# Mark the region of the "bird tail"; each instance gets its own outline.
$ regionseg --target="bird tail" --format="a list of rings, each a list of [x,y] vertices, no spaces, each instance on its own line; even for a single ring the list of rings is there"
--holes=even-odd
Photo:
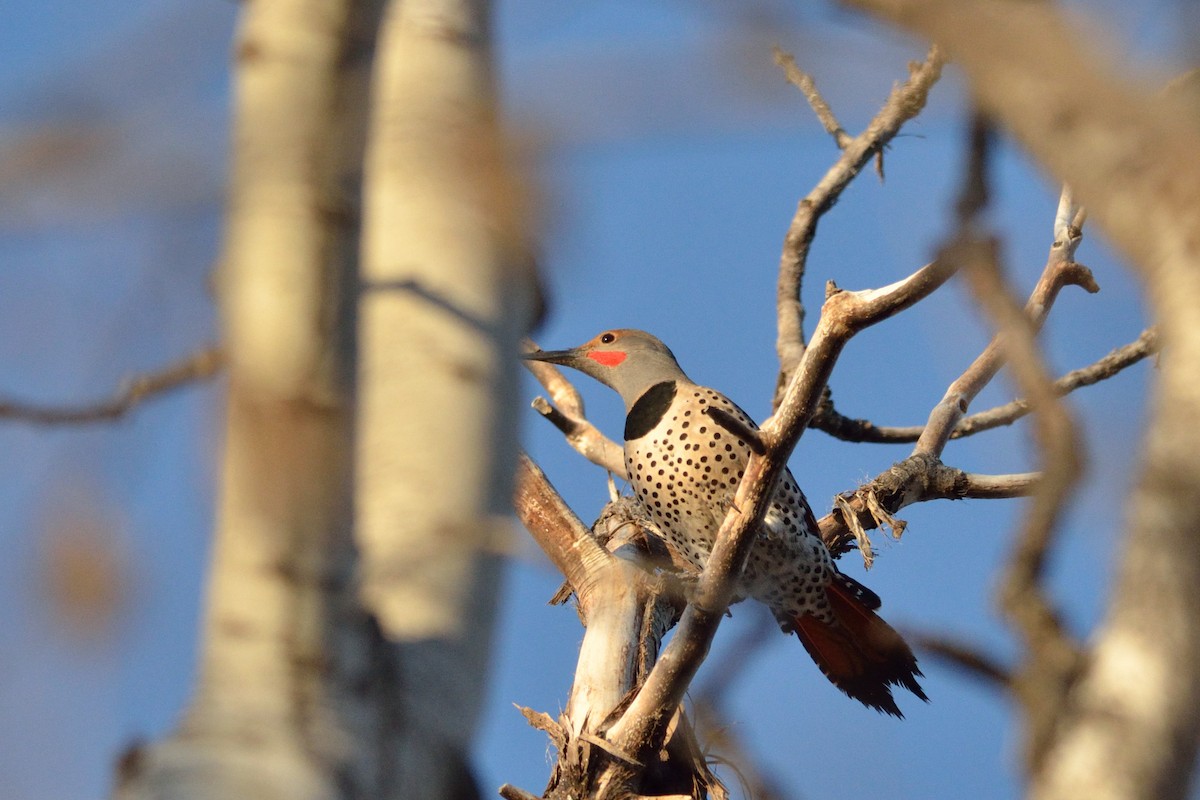
[[[922,675],[914,655],[902,637],[873,611],[881,605],[879,599],[873,592],[847,576],[835,573],[826,590],[833,619],[827,622],[807,614],[791,621],[804,647],[828,679],[845,694],[876,710],[900,718],[904,717],[892,696],[891,686],[902,686],[927,703],[927,697],[916,679]]]

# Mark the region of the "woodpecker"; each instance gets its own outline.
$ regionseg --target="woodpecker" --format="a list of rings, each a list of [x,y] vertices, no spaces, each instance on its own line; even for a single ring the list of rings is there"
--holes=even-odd
[[[724,394],[690,381],[667,346],[647,332],[631,329],[610,329],[575,349],[529,353],[525,358],[577,369],[618,392],[625,405],[624,452],[628,478],[638,498],[674,549],[700,570],[704,567],[719,529],[731,505],[752,451],[744,431],[739,437],[737,425],[718,423],[709,409],[716,409],[753,431],[757,424]],[[916,678],[922,675],[912,651],[900,635],[874,612],[881,606],[878,595],[839,571],[818,532],[815,516],[789,470],[782,475],[751,550],[737,589],[738,598],[749,597],[768,605],[783,631],[795,634],[826,677],[841,691],[872,709],[903,718],[890,687],[900,685],[927,703],[928,699]]]

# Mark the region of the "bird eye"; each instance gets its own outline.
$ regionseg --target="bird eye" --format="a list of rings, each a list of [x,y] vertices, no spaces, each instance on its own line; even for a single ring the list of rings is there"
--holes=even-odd
[[[604,334],[600,337],[600,342],[603,344],[608,344],[614,342],[616,337],[614,333],[609,332]]]

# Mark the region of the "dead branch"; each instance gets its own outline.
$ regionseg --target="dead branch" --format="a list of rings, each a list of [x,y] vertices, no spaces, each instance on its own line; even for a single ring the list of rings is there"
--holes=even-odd
[[[838,148],[844,150],[852,139],[837,120],[832,110],[817,88],[812,77],[800,69],[792,55],[775,46],[772,50],[774,62],[783,70],[788,81],[799,89],[804,95],[814,113],[824,128],[833,137]]]
[[[1068,372],[1054,382],[1053,389],[1058,396],[1065,396],[1078,389],[1104,381],[1160,351],[1161,341],[1156,325],[1143,331],[1135,341],[1118,347],[1091,364]],[[822,405],[810,426],[841,440],[863,443],[895,444],[916,442],[926,426],[889,426],[877,425],[868,420],[848,417],[840,414],[830,398]],[[1020,398],[1008,403],[966,416],[956,425],[949,438],[953,440],[1014,423],[1030,413],[1031,407],[1028,399]]]
[[[823,537],[833,553],[843,553],[851,538],[856,542],[868,569],[874,560],[867,530],[887,525],[897,537],[904,529],[904,523],[893,515],[905,505],[939,496],[934,487],[948,479],[959,480],[956,469],[944,474],[940,457],[954,430],[962,423],[971,402],[1007,361],[1003,334],[997,334],[966,370],[951,385],[930,414],[910,457],[849,495],[837,496],[834,511],[820,522]],[[1042,326],[1063,286],[1076,284],[1092,294],[1099,290],[1089,270],[1071,260],[1082,237],[1083,210],[1077,207],[1069,190],[1064,187],[1054,222],[1054,238],[1045,267],[1022,311],[1035,334]],[[973,232],[973,219],[987,202],[986,165],[989,137],[987,121],[978,116],[972,128],[970,156],[957,205],[960,231],[949,245],[943,248],[938,258],[949,263],[996,263],[996,243]],[[1031,493],[1039,478],[1032,474],[1019,479],[991,480],[975,486],[979,497],[1013,497]],[[1049,391],[1057,397],[1052,382]],[[912,483],[897,483],[898,478]]]
[[[514,504],[519,517],[575,589],[586,630],[569,702],[559,722],[529,709],[522,710],[533,725],[549,733],[559,757],[546,792],[546,797],[574,796],[582,791],[593,796],[640,796],[629,788],[653,789],[654,796],[664,796],[664,790],[688,789],[681,797],[728,797],[728,793],[710,769],[685,717],[676,714],[669,725],[666,748],[671,758],[644,758],[603,736],[613,716],[643,681],[656,661],[660,640],[684,607],[684,593],[672,585],[670,572],[655,578],[636,564],[609,553],[640,553],[639,561],[662,564],[670,558],[657,537],[643,533],[644,513],[635,498],[622,498],[609,505],[593,533],[582,525],[532,461],[523,454],[519,457]],[[533,795],[508,784],[500,791],[505,798],[527,798]]]
[[[580,598],[587,597],[599,571],[612,558],[595,540],[590,532],[569,507],[549,482],[542,470],[523,452],[518,456],[513,505],[518,517]]]
[[[570,697],[559,721],[530,710],[523,711],[531,724],[549,733],[558,756],[545,796],[550,797],[624,797],[644,795],[725,796],[719,780],[708,770],[687,720],[677,715],[663,744],[671,757],[646,759],[605,737],[605,732],[654,665],[662,638],[685,606],[684,594],[673,572],[652,572],[654,566],[670,566],[671,558],[657,535],[647,535],[644,511],[634,498],[620,498],[609,504],[592,532],[583,526],[531,460],[523,454],[519,458],[514,506],[520,519],[566,577],[578,598],[580,615],[586,627]],[[505,797],[527,797],[523,790],[507,786]]]
[[[147,400],[169,392],[215,376],[224,366],[223,354],[217,346],[210,345],[180,360],[154,371],[137,375],[127,379],[114,396],[106,400],[80,405],[55,407],[17,401],[0,399],[0,418],[40,425],[82,424],[113,421],[123,417]]]
[[[1156,326],[1145,330],[1135,341],[1117,348],[1092,364],[1067,373],[1052,383],[1052,391],[1060,398],[1080,388],[1093,385],[1116,375],[1125,369],[1160,351],[1161,343]],[[968,416],[958,424],[951,438],[959,438],[1012,423],[1030,413],[1032,406],[1030,399],[1022,398],[1000,406]]]
[[[819,532],[832,554],[840,556],[858,544],[868,568],[872,562],[871,550],[866,531],[884,526],[890,527],[895,538],[904,530],[905,524],[893,515],[908,505],[939,499],[1003,499],[1030,495],[1039,478],[1039,473],[992,475],[971,473],[946,465],[933,456],[914,455],[898,462],[863,486],[835,497],[833,510],[818,521]]]
[[[963,670],[989,684],[1007,689],[1011,687],[1012,677],[1010,670],[1002,665],[997,658],[961,641],[936,634],[907,632],[907,637],[913,646]]]
[[[880,111],[861,134],[846,142],[841,156],[812,190],[800,202],[786,234],[780,262],[777,296],[778,331],[776,344],[780,364],[774,406],[778,408],[804,353],[804,309],[799,297],[808,253],[820,217],[830,209],[845,188],[859,173],[865,164],[891,141],[903,125],[922,110],[930,90],[940,77],[943,58],[937,47],[931,47],[923,63],[910,66],[910,79],[894,88]]]
[[[1075,22],[1057,6],[1033,7],[992,0],[844,0],[844,4],[866,10],[943,46],[964,72],[977,102],[1038,160],[1075,193],[1116,244],[1146,274],[1157,273],[1178,254],[1188,252],[1188,234],[1200,212],[1191,198],[1195,181],[1194,154],[1200,141],[1190,104],[1176,102],[1132,83],[1129,73],[1086,44]]]
[[[996,336],[961,376],[952,383],[939,403],[934,407],[912,453],[940,456],[950,438],[951,434],[965,416],[970,404],[1005,364],[1005,353],[1000,336]],[[1080,286],[1091,294],[1099,290],[1089,270],[1071,261],[1067,246],[1056,238],[1046,265],[1025,306],[1025,313],[1036,331],[1041,328],[1060,290],[1067,285]]]

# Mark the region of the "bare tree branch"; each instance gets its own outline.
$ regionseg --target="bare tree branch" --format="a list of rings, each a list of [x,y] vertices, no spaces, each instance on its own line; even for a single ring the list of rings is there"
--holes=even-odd
[[[907,632],[907,637],[912,644],[923,651],[962,669],[987,683],[1008,689],[1013,681],[1010,670],[1002,665],[994,656],[984,653],[976,648],[961,641],[936,634]]]
[[[967,487],[963,497],[977,499],[1008,499],[1027,496],[1033,493],[1042,476],[1040,472],[1030,472],[1004,475],[987,475],[972,473],[965,473]]]
[[[1161,341],[1156,325],[1143,331],[1135,341],[1116,348],[1092,364],[1068,372],[1054,382],[1053,389],[1058,395],[1064,396],[1080,388],[1092,385],[1113,377],[1126,369],[1159,352]],[[841,440],[864,443],[898,444],[916,442],[926,426],[881,426],[868,420],[846,417],[836,410],[831,400],[826,400],[822,405],[810,426]],[[950,436],[951,440],[1012,424],[1030,413],[1031,408],[1028,400],[1021,398],[996,407],[965,416],[956,426]]]
[[[892,515],[908,505],[938,499],[1003,499],[1031,495],[1040,473],[1026,473],[1007,475],[990,475],[970,473],[944,464],[934,456],[911,456],[897,463],[861,487],[835,497],[833,510],[817,522],[823,540],[835,556],[841,556],[857,543],[869,568],[873,560],[866,531],[886,525],[898,539],[906,524]]]
[[[939,403],[935,406],[912,453],[940,456],[950,438],[951,434],[965,416],[970,404],[1005,363],[1005,356],[1000,337],[996,336],[961,376],[952,383]],[[1060,290],[1067,285],[1077,285],[1092,293],[1099,291],[1091,273],[1084,267],[1069,260],[1070,256],[1062,244],[1056,239],[1045,268],[1026,304],[1025,311],[1036,331],[1042,326]]]
[[[836,497],[834,511],[820,522],[823,537],[833,553],[843,553],[851,536],[856,542],[868,569],[874,559],[866,530],[884,525],[892,529],[894,536],[900,536],[905,524],[893,515],[905,505],[939,496],[931,493],[930,478],[941,478],[941,455],[954,430],[960,425],[971,402],[992,379],[1007,360],[1002,335],[998,333],[964,373],[950,385],[940,402],[933,408],[910,457],[849,495]],[[1074,224],[1083,220],[1082,210],[1076,207],[1068,190],[1064,188],[1055,220],[1055,236],[1046,265],[1023,310],[1036,334],[1048,315],[1062,286],[1078,285],[1090,292],[1099,291],[1089,270],[1071,260],[1083,233]],[[938,259],[951,263],[975,263],[980,259],[994,264],[996,244],[973,233],[973,218],[988,200],[985,172],[989,137],[985,120],[977,119],[972,131],[970,157],[957,206],[961,229],[955,240],[941,251]],[[980,497],[1012,497],[1031,493],[1038,477],[1030,476],[1023,480],[990,481],[974,486]]]
[[[1112,377],[1129,367],[1159,352],[1161,344],[1156,326],[1147,329],[1133,342],[1115,349],[1100,359],[1085,367],[1066,373],[1051,385],[1056,396],[1062,397],[1080,388],[1092,385]],[[959,438],[983,431],[1010,424],[1030,413],[1032,408],[1030,399],[1023,398],[966,417],[957,425],[951,438]]]
[[[786,234],[781,258],[777,291],[778,332],[776,345],[780,363],[774,406],[778,408],[805,351],[803,324],[804,314],[800,293],[808,252],[820,217],[830,209],[845,188],[873,156],[881,152],[905,123],[920,112],[932,87],[940,77],[943,58],[937,47],[932,47],[923,63],[910,66],[909,80],[895,87],[880,111],[861,134],[845,143],[841,157],[799,204]]]
[[[89,404],[55,407],[4,399],[0,398],[0,421],[4,419],[42,425],[82,424],[113,421],[123,417],[149,399],[215,376],[224,366],[223,353],[214,345],[210,345],[180,360],[155,371],[136,375],[126,381],[112,398]]]
[[[670,759],[646,759],[603,736],[611,720],[643,680],[657,658],[660,641],[682,610],[684,598],[671,574],[646,568],[666,556],[657,537],[644,535],[645,512],[634,498],[622,498],[610,504],[592,532],[585,529],[527,456],[520,457],[514,506],[519,516],[571,583],[579,600],[580,615],[586,626],[570,698],[559,721],[525,709],[531,724],[549,733],[559,758],[547,789],[547,797],[638,797],[640,792],[664,797],[679,791],[725,797],[724,789],[705,764],[687,719],[680,713],[671,721],[665,745]],[[510,789],[511,797],[525,796],[520,789]]]
[[[839,149],[845,149],[852,139],[837,120],[832,110],[817,88],[812,77],[800,69],[792,55],[775,46],[772,51],[775,63],[784,70],[787,80],[801,91],[824,128],[833,138]]]
[[[764,457],[754,457],[738,494],[737,509],[728,518],[676,638],[667,649],[645,687],[611,729],[606,737],[619,751],[637,759],[641,746],[649,747],[669,719],[678,700],[677,687],[687,685],[696,664],[705,654],[722,607],[721,573],[735,574],[743,562],[738,557],[742,536],[770,496],[776,472],[772,473],[779,443],[770,434],[771,426],[778,424],[786,430],[793,419],[810,420],[817,405],[818,396],[841,346],[831,346],[821,335],[850,338],[854,330],[823,331],[820,324],[811,344],[806,351],[802,332],[803,310],[797,302],[807,248],[821,212],[802,205],[796,216],[809,215],[810,228],[799,227],[801,235],[792,241],[790,234],[798,228],[794,219],[787,245],[797,245],[796,251],[785,250],[785,258],[794,255],[796,267],[788,276],[781,265],[781,288],[790,278],[795,291],[789,294],[780,291],[781,308],[779,345],[781,366],[789,363],[784,353],[788,345],[795,378],[780,383],[794,388],[799,384],[818,387],[816,394],[808,394],[793,409],[785,398],[779,405],[779,413],[764,426]],[[1050,453],[1068,454],[1061,459],[1047,455],[1046,461],[1053,474],[1047,478],[1034,474],[1014,476],[965,476],[943,485],[942,491],[951,496],[960,487],[983,496],[1014,496],[1034,491],[1038,493],[1014,567],[1017,577],[1036,592],[1046,539],[1037,544],[1036,532],[1049,532],[1070,482],[1069,448],[1064,448],[1061,442],[1070,441],[1069,418],[1065,427],[1052,409],[1050,422],[1038,422]],[[995,373],[1002,361],[989,362],[1003,354],[995,353],[976,369],[975,375],[967,375],[969,395],[957,410],[951,407],[949,416],[921,429],[927,437],[907,463],[907,474],[949,477],[954,471],[941,465],[938,459],[948,440],[961,425],[970,401]],[[1061,286],[1071,282],[1086,285],[1091,275],[1070,260],[1078,235],[1070,230],[1079,228],[1084,214],[1069,194],[1065,194],[1056,223],[1056,247],[1060,251],[1055,264],[1056,277],[1043,288],[1041,280],[1025,312],[1038,323],[1044,318]],[[955,261],[984,265],[995,263],[994,242],[977,236],[961,238],[962,250],[952,253]],[[1024,373],[1021,377],[1022,385],[1028,384],[1029,398],[1039,409],[1053,406],[1054,383],[1044,374]],[[1036,355],[1036,345],[1026,328],[1013,335],[1018,341],[1004,343],[1007,348]],[[890,503],[877,496],[865,506],[873,519],[890,518]],[[909,485],[898,486],[896,502],[901,505],[922,494]],[[964,217],[982,204],[985,194],[964,205]],[[834,289],[827,298],[823,324],[830,315],[831,301],[843,294]],[[1030,624],[1023,630],[1046,632],[1046,627]],[[789,324],[795,335],[786,341],[782,333]],[[1053,611],[1046,602],[1043,609],[1052,618]],[[869,293],[861,293],[859,300],[870,301]],[[968,0],[973,7],[987,4]],[[903,5],[906,0],[895,0],[892,5]],[[1061,230],[1067,230],[1066,237],[1057,237]],[[1054,102],[1046,102],[1046,108],[1055,108]],[[785,300],[795,305],[784,309]],[[1034,606],[1045,600],[1035,597]],[[1007,3],[994,3],[1009,10]],[[1028,333],[1028,343],[1019,339]],[[921,459],[927,464],[915,469]],[[790,322],[784,319],[790,313]]]
[[[589,530],[577,517],[549,482],[544,473],[524,452],[518,458],[513,505],[518,517],[550,559],[581,598],[586,596],[600,569],[611,557],[596,541]]]

